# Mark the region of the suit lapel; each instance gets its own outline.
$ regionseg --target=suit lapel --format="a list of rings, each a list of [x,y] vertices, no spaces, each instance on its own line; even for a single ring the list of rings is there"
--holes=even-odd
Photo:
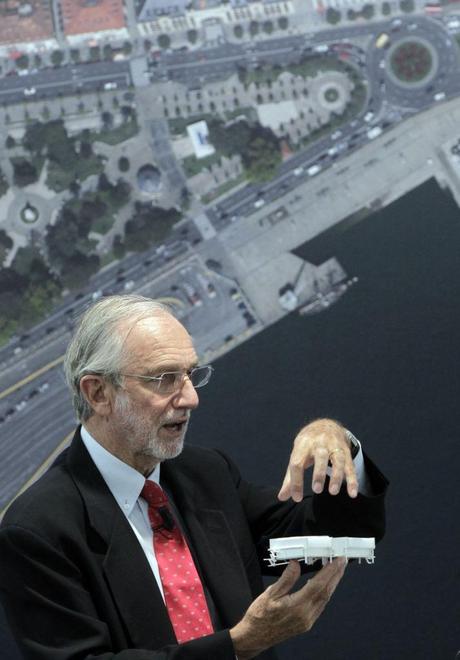
[[[171,490],[174,500],[187,528],[205,583],[211,593],[224,626],[234,625],[240,618],[252,600],[252,596],[244,567],[233,536],[224,515],[221,510],[200,506],[200,500],[196,486],[184,470],[180,470],[180,460],[162,463],[161,481]]]
[[[86,507],[90,524],[104,542],[106,547],[103,569],[107,583],[117,607],[135,647],[139,648],[154,649],[168,643],[175,643],[176,639],[162,598],[155,579],[141,547],[132,529],[84,446],[77,431],[69,451],[67,463],[75,483],[80,492]]]

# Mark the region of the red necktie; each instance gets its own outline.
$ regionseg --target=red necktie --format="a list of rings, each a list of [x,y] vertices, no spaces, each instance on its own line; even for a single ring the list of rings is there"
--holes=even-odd
[[[213,633],[213,628],[202,585],[189,548],[183,535],[172,515],[167,497],[161,487],[154,482],[146,480],[140,496],[148,502],[148,513],[153,532],[153,543],[155,556],[158,564],[167,609],[178,643],[183,643]]]

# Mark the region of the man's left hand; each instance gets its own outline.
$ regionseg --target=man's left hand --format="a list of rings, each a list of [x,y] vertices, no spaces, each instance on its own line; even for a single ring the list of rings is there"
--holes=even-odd
[[[348,495],[353,498],[358,495],[358,483],[355,468],[352,460],[350,443],[346,435],[346,430],[338,423],[329,419],[319,419],[305,426],[296,436],[289,463],[283,483],[278,495],[279,500],[285,501],[291,498],[298,503],[303,497],[304,471],[313,464],[312,491],[318,494],[322,492],[325,485],[328,463],[332,463],[332,471],[329,484],[329,493],[334,496],[339,492],[343,481],[346,481]]]

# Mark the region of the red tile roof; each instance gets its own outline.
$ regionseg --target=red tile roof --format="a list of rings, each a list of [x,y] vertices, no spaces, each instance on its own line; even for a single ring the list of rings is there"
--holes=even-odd
[[[0,0],[0,43],[5,44],[13,43],[32,42],[52,38],[54,34],[54,28],[53,24],[50,4],[50,0]]]
[[[86,33],[96,33],[97,31],[119,29],[125,27],[125,21],[123,9],[123,0],[60,0],[65,34],[72,35]]]

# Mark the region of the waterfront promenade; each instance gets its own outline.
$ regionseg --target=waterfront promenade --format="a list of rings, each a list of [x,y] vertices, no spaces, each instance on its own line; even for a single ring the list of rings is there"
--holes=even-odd
[[[456,99],[440,105],[407,120],[338,162],[332,167],[306,182],[281,199],[266,205],[260,211],[228,227],[215,239],[225,251],[233,269],[233,274],[246,293],[263,325],[274,323],[287,313],[279,305],[279,289],[295,279],[303,262],[290,252],[296,248],[366,207],[372,209],[387,205],[433,176],[442,187],[448,187],[460,207],[460,160],[451,153],[451,148],[460,138],[460,100]],[[311,294],[314,293],[315,268],[310,268]],[[304,288],[304,299],[308,298],[308,292]]]

